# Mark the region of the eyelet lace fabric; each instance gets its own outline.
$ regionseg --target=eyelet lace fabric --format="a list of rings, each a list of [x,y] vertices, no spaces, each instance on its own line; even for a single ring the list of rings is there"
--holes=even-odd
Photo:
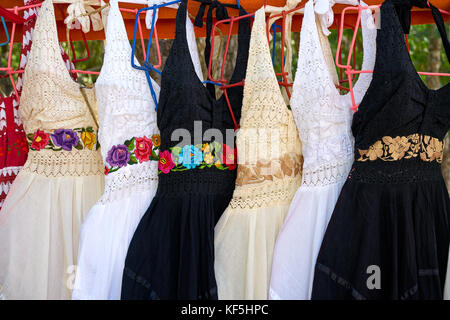
[[[125,141],[134,137],[141,137],[145,136],[150,139],[155,134],[159,134],[156,119],[155,105],[151,96],[149,86],[144,72],[133,68],[130,63],[131,48],[120,11],[116,8],[117,4],[115,0],[111,5],[114,6],[114,10],[110,9],[108,15],[108,21],[106,32],[107,37],[103,67],[95,85],[97,101],[99,108],[99,140],[105,165],[108,152],[114,145],[122,145]],[[157,162],[151,163],[139,163],[108,174],[105,178],[105,192],[101,199],[103,203],[110,200],[119,199],[127,195],[144,190],[156,190],[155,185],[157,181]],[[160,89],[157,83],[151,78],[153,88],[158,98]],[[135,65],[139,64],[135,57]]]
[[[306,186],[310,185],[314,186],[331,184],[341,182],[346,178],[349,169],[353,160],[353,147],[354,141],[351,130],[352,115],[350,93],[341,96],[334,85],[334,76],[330,72],[329,62],[332,58],[330,50],[322,50],[324,46],[321,41],[322,27],[316,23],[315,15],[305,15],[301,33],[302,37],[299,53],[300,60],[296,71],[301,77],[296,77],[291,100],[291,106],[299,131],[304,159],[302,184]],[[364,59],[362,69],[372,69],[375,61],[375,43],[376,31],[370,11],[364,10],[361,17],[363,33]],[[355,101],[360,102],[372,79],[372,74],[361,74],[354,88]]]

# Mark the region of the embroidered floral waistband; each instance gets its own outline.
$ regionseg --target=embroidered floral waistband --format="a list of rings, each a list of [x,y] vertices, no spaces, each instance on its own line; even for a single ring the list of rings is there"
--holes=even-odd
[[[443,142],[436,138],[429,136],[416,133],[408,136],[398,136],[394,138],[389,136],[384,137],[373,144],[366,150],[362,150],[358,149],[360,156],[357,160],[362,162],[367,161],[374,161],[378,159],[385,161],[395,161],[403,159],[409,159],[419,157],[423,161],[427,162],[436,161],[440,164],[442,162],[443,148]]]
[[[85,128],[65,129],[57,129],[52,132],[46,132],[39,129],[33,133],[26,134],[29,147],[32,150],[38,151],[46,149],[56,151],[72,151],[74,148],[78,150],[88,149],[91,150],[98,150],[100,146],[97,140],[97,136],[92,127]]]
[[[173,147],[168,150],[162,151],[159,153],[158,174],[164,173],[184,171],[194,169],[216,168],[220,170],[235,170],[237,166],[237,150],[219,142],[213,142],[209,143],[206,143],[194,145],[186,145],[183,147]]]
[[[122,144],[115,145],[111,147],[107,154],[105,169],[105,175],[116,171],[125,166],[151,161],[159,161],[159,156],[158,154],[161,141],[159,134],[155,134],[150,138],[145,136],[141,137],[134,137],[129,140],[127,140]]]

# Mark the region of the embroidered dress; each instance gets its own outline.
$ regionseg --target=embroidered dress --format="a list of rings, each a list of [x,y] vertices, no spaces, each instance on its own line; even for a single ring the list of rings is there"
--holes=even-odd
[[[12,184],[27,158],[28,150],[28,145],[22,123],[19,118],[18,113],[18,103],[15,94],[4,98],[0,96],[0,210]]]
[[[352,129],[355,139],[355,159],[348,178],[343,187],[326,231],[316,263],[312,294],[312,299],[442,299],[449,251],[450,229],[450,201],[441,170],[443,139],[450,126],[450,84],[438,90],[430,90],[424,84],[412,64],[403,36],[409,31],[410,10],[413,4],[427,7],[427,1],[385,0],[380,9],[380,27],[377,31],[376,59],[372,81],[353,119]],[[433,15],[443,38],[448,57],[450,53],[450,46],[446,37],[441,14],[432,6]]]
[[[185,23],[187,12],[187,1],[182,1],[177,13],[175,39],[162,74],[161,90],[157,114],[158,124],[161,134],[158,189],[156,195],[147,211],[141,220],[131,241],[125,264],[121,298],[129,299],[217,299],[217,291],[214,273],[214,226],[230,201],[233,193],[236,175],[236,168],[234,148],[224,141],[220,141],[220,135],[226,137],[227,132],[233,144],[234,137],[234,124],[224,96],[217,100],[203,84],[196,75],[187,44]],[[236,61],[236,68],[231,78],[231,83],[239,82],[244,78],[247,60],[250,25],[249,19],[239,20],[239,46]],[[227,90],[233,112],[239,122],[240,109],[242,104],[243,87],[236,86]],[[240,15],[245,13],[242,9]]]
[[[298,190],[290,206],[288,215],[277,238],[272,268],[270,295],[270,299],[310,299],[316,258],[329,220],[340,192],[353,162],[353,145],[354,141],[351,131],[352,112],[350,93],[341,96],[327,67],[325,56],[328,52],[321,49],[319,34],[322,30],[316,19],[312,0],[306,4],[302,25],[300,46],[297,71],[291,101],[291,105],[299,131],[304,155],[302,185]],[[376,29],[369,10],[364,10],[361,19],[364,49],[364,58],[362,69],[373,69],[375,58]],[[361,74],[354,88],[355,100],[360,102],[370,83],[372,73]]]
[[[24,76],[24,84],[19,113],[24,125],[30,149],[27,161],[15,180],[5,201],[0,218],[0,280],[3,297],[7,299],[70,299],[77,257],[79,230],[82,222],[89,210],[102,194],[104,183],[102,159],[96,144],[95,96],[92,90],[80,90],[79,84],[73,81],[62,59],[58,41],[54,10],[52,0],[47,0],[42,4],[33,38],[33,43]]]
[[[0,209],[15,178],[25,162],[27,158],[28,148],[22,122],[18,115],[18,109],[19,107],[15,93],[9,97],[0,98],[0,134],[2,138],[2,144],[0,152]],[[28,60],[28,56],[32,42],[32,37],[37,17],[37,12],[39,7],[29,9],[24,11],[24,19],[28,19],[23,25],[22,36],[22,45],[19,68],[24,69]],[[16,86],[19,95],[21,94],[23,81],[23,73],[18,75]],[[30,5],[40,3],[40,0],[24,0],[24,5]],[[61,48],[62,56],[69,70],[69,62],[68,57]],[[76,74],[72,74],[72,78],[76,79]]]
[[[244,94],[241,122],[241,128],[237,134],[238,157],[239,161],[236,187],[231,202],[215,228],[215,269],[218,286],[219,299],[267,299],[268,295],[272,258],[276,237],[288,211],[290,202],[301,182],[301,168],[302,164],[301,147],[292,113],[287,107],[281,94],[272,64],[266,34],[265,11],[262,7],[255,14],[250,45],[249,59],[245,81]]]
[[[83,224],[80,237],[78,264],[73,299],[120,299],[122,277],[125,258],[129,243],[139,221],[153,199],[157,185],[158,150],[160,141],[156,120],[155,106],[150,92],[145,73],[135,69],[130,65],[131,48],[128,40],[124,23],[116,0],[111,0],[107,23],[105,55],[101,73],[95,84],[99,113],[99,136],[105,167],[105,192],[97,204],[92,208]],[[159,86],[153,81],[153,86],[159,96]]]

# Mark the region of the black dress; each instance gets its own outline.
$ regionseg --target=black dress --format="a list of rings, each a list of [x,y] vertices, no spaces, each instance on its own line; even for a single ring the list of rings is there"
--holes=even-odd
[[[234,139],[234,124],[224,96],[217,100],[213,91],[205,87],[197,76],[190,56],[186,35],[185,25],[187,10],[187,1],[182,1],[178,10],[176,20],[176,35],[162,75],[160,98],[157,113],[157,121],[161,136],[158,190],[154,199],[138,225],[128,250],[123,277],[121,299],[217,299],[217,290],[214,272],[214,227],[231,200],[235,186],[236,170]],[[250,29],[250,19],[244,19],[239,21],[239,35],[236,65],[230,83],[240,82],[245,76],[249,47]],[[243,86],[236,86],[227,90],[233,113],[238,124],[240,117],[243,94]],[[206,1],[215,9],[223,14],[226,9],[217,1]],[[226,131],[232,135],[231,142],[220,140],[220,135],[226,136]],[[212,28],[212,14],[207,20],[207,27]],[[198,14],[203,15],[204,10],[200,10]],[[241,15],[246,13],[242,8]]]
[[[326,232],[316,263],[312,299],[442,299],[447,266],[450,234],[450,205],[449,196],[441,172],[443,139],[450,127],[450,84],[436,91],[427,88],[416,71],[409,56],[404,37],[410,26],[410,12],[412,5],[426,7],[426,1],[386,0],[381,7],[381,27],[377,34],[377,54],[372,82],[353,120],[352,128],[355,139],[355,160],[347,181],[342,190]],[[443,39],[448,57],[450,52],[442,18],[438,10],[433,7],[433,16]]]

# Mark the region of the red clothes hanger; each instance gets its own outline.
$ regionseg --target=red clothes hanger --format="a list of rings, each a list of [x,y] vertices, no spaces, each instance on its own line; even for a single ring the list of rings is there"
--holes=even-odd
[[[228,84],[228,80],[224,77],[225,69],[226,59],[228,52],[231,37],[234,24],[239,21],[243,19],[254,17],[254,13],[250,13],[245,15],[236,17],[232,16],[233,17],[227,19],[221,20],[215,22],[212,28],[211,41],[211,48],[209,61],[208,68],[208,77],[209,81],[214,83],[219,84],[219,88],[223,91],[227,105],[235,127],[235,131],[239,129],[240,127],[235,118],[228,95],[227,90],[229,88],[240,86],[244,86],[245,78],[240,81],[232,84]],[[225,46],[220,74],[220,79],[214,79],[212,75],[212,64],[214,48],[215,36],[216,30],[219,30],[218,26],[221,24],[229,24],[228,31],[227,40]],[[236,3],[239,5],[239,2]]]
[[[281,73],[276,73],[276,77],[281,76],[282,80],[278,81],[280,85],[285,87],[286,93],[289,99],[291,98],[291,94],[289,88],[293,86],[293,83],[288,81],[287,77],[293,70],[285,70],[285,63],[284,65],[285,57],[285,45],[286,16],[294,13],[303,9],[306,3],[301,3],[296,7],[292,9],[288,10],[284,10],[280,13],[269,17],[266,22],[267,38],[270,43],[270,33],[269,26],[271,20],[277,20],[282,19],[281,26]],[[265,2],[265,6],[266,8],[267,0]]]
[[[364,6],[358,5],[360,6],[351,6],[344,8],[341,14],[340,25],[338,36],[338,42],[335,60],[337,67],[341,68],[345,70],[344,72],[348,75],[348,79],[350,95],[352,100],[352,105],[351,109],[356,113],[358,106],[355,100],[353,88],[353,75],[365,73],[373,73],[373,70],[355,70],[351,64],[351,60],[354,53],[355,46],[357,33],[360,26],[361,20],[361,14],[363,10],[370,9],[375,12],[377,10],[382,6],[380,5]],[[350,11],[358,11],[356,22],[353,29],[353,35],[349,51],[347,58],[346,65],[342,64],[341,55],[341,48],[343,35],[345,14]],[[449,73],[416,72],[420,75],[437,76],[441,76],[450,77],[450,73]],[[440,13],[450,17],[450,12],[443,10],[439,9]],[[409,51],[408,40],[407,35],[405,35],[405,40]],[[428,5],[431,9],[429,1],[427,2]]]

